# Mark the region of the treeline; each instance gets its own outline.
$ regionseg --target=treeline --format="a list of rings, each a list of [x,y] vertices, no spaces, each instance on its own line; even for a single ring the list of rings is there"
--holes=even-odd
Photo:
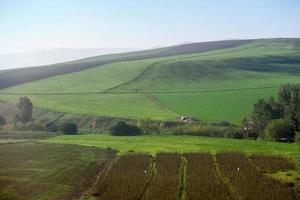
[[[242,123],[243,128],[246,135],[255,139],[260,138],[270,139],[276,141],[285,141],[292,142],[296,140],[299,141],[300,137],[299,133],[300,129],[300,84],[290,85],[292,84],[286,84],[281,86],[277,93],[277,98],[271,97],[268,99],[260,99],[254,104],[252,112],[250,117],[244,119]]]

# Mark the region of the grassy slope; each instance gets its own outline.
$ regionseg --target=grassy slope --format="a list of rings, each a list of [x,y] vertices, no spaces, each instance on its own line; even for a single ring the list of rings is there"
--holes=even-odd
[[[250,42],[254,40],[228,40],[226,41],[219,41],[205,42],[190,44],[167,47],[165,48],[153,49],[142,51],[133,52],[117,54],[105,55],[101,56],[91,57],[84,59],[44,66],[32,67],[6,71],[5,73],[0,73],[0,88],[5,88],[42,79],[64,74],[81,71],[97,67],[103,65],[111,63],[126,61],[140,60],[150,58],[156,58],[168,56],[172,56],[184,54],[196,53],[209,51],[217,49],[224,49],[233,47]],[[289,42],[297,41],[297,39],[288,39]]]
[[[205,89],[213,89],[220,88],[224,89],[231,88],[242,88],[246,86],[250,87],[263,86],[282,82],[288,78],[298,79],[300,76],[291,76],[292,74],[277,73],[271,72],[273,73],[264,73],[239,69],[235,64],[248,65],[252,63],[236,63],[236,59],[267,59],[271,56],[291,57],[295,57],[299,58],[300,54],[300,49],[294,47],[290,44],[274,43],[270,43],[263,41],[256,42],[225,50],[217,50],[200,54],[196,54],[173,57],[165,60],[161,60],[155,65],[151,67],[135,81],[115,89],[114,91],[132,91],[136,90],[147,91],[191,91]],[[282,63],[278,64],[274,59],[275,63],[285,69],[289,63]],[[296,67],[300,68],[300,63],[295,63]],[[272,63],[272,60],[268,60],[268,64]],[[242,82],[244,85],[236,84]]]
[[[278,89],[260,89],[258,90],[232,91],[218,92],[214,92],[190,94],[157,94],[156,97],[162,102],[166,104],[171,108],[182,114],[186,114],[198,117],[199,119],[207,121],[225,120],[229,120],[235,123],[240,123],[243,116],[247,116],[248,113],[250,113],[253,103],[257,101],[257,99],[265,97],[267,98],[274,95]]]
[[[253,59],[268,59],[268,63],[263,63],[259,60],[255,60],[254,65],[262,66],[271,65],[273,70],[275,65],[281,69],[300,69],[299,62],[279,62],[273,57],[280,56],[286,58],[299,58],[300,50],[289,43],[282,43],[270,40],[263,40],[229,49],[215,50],[209,52],[135,61],[110,64],[93,69],[46,79],[6,89],[0,92],[17,92],[26,93],[35,92],[39,93],[60,92],[97,92],[109,90],[111,93],[143,91],[173,92],[210,90],[227,90],[239,88],[272,87],[288,82],[300,82],[299,74],[277,73],[268,71],[260,72],[253,70]],[[149,98],[143,94],[99,94],[95,95],[67,95],[45,96],[31,96],[35,105],[68,112],[84,114],[116,116],[135,118],[170,119],[174,119],[176,114]],[[268,89],[245,90],[237,91],[199,92],[186,94],[154,93],[155,98],[180,114],[196,116],[203,120],[210,121],[225,119],[238,123],[242,117],[248,113],[252,105],[258,98],[270,96],[276,94],[276,88]],[[8,100],[16,100],[18,96],[6,96],[0,95],[0,98]]]
[[[299,158],[300,147],[295,144],[278,143],[274,142],[264,141],[240,140],[219,138],[188,136],[170,136],[166,135],[156,136],[143,136],[123,137],[104,135],[91,135],[65,136],[60,136],[48,139],[47,142],[56,143],[77,144],[89,146],[95,146],[103,148],[112,148],[122,153],[125,153],[129,151],[142,152],[149,153],[153,155],[159,152],[177,152],[181,153],[188,152],[210,152],[215,153],[221,151],[240,151],[251,154],[254,153],[268,154],[290,156],[288,157]]]
[[[174,114],[168,110],[160,107],[148,100],[144,94],[119,94],[115,95],[107,94],[98,94],[86,95],[58,95],[50,96],[44,95],[38,96],[32,95],[28,95],[32,100],[35,105],[44,108],[48,108],[56,110],[78,114],[105,115],[119,117],[137,118],[138,117],[152,118],[154,116],[155,119],[174,119]],[[131,61],[133,62],[117,63],[72,74],[59,76],[17,86],[7,89],[2,90],[2,92],[16,92],[29,93],[36,92],[40,93],[63,92],[100,92],[132,79],[148,66],[150,61]],[[1,96],[2,99],[7,100],[16,101],[20,96]]]

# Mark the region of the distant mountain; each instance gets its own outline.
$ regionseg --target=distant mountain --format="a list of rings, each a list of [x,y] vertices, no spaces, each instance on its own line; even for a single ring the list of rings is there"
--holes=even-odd
[[[95,56],[118,53],[134,51],[139,49],[119,48],[98,48],[94,49],[74,48],[56,48],[54,49],[43,49],[31,51],[29,52],[0,55],[0,70],[5,69],[17,68],[35,66],[47,65],[57,63],[65,62],[78,59]]]

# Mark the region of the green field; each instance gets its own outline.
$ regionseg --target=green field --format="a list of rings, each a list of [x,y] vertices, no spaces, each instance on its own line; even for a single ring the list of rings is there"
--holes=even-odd
[[[270,40],[256,40],[250,43],[231,48],[214,50],[201,53],[185,54],[181,55],[114,63],[83,71],[53,77],[0,90],[0,99],[11,101],[16,101],[21,95],[26,95],[31,98],[35,106],[71,113],[93,115],[132,118],[136,119],[147,118],[158,120],[174,120],[181,115],[189,115],[194,116],[204,121],[210,121],[229,120],[234,123],[240,123],[242,117],[248,115],[254,102],[258,99],[276,95],[276,91],[281,84],[288,83],[300,83],[300,46],[284,40],[268,39]]]
[[[299,158],[300,152],[299,145],[295,144],[279,143],[266,141],[242,140],[206,137],[190,136],[174,136],[168,135],[146,136],[136,136],[128,137],[93,134],[87,134],[89,135],[66,136],[60,136],[47,139],[45,142],[68,144],[76,144],[90,146],[94,146],[102,148],[111,148],[123,153],[131,151],[149,153],[153,155],[160,152],[175,152],[179,153],[192,152],[209,152],[214,153],[222,151],[239,151],[251,154],[255,153],[272,155],[279,155],[288,156],[294,158]]]

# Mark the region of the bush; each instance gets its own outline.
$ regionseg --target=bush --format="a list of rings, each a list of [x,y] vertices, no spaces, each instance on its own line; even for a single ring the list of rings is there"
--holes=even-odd
[[[295,135],[295,134],[287,120],[281,119],[277,119],[269,122],[264,132],[265,132],[265,136],[273,140],[277,141],[286,140],[290,141],[294,139]]]
[[[226,137],[225,132],[226,128],[222,127],[212,126],[192,125],[187,125],[183,126],[179,126],[172,129],[171,132],[175,135],[189,135],[198,136],[217,137]]]
[[[229,127],[231,128],[227,128],[225,131],[225,135],[229,138],[239,139],[243,139],[245,136],[242,129],[238,127]]]
[[[4,117],[0,116],[0,126],[2,126],[6,124],[6,121]]]
[[[73,123],[64,123],[61,128],[62,133],[69,135],[74,135],[78,133],[78,131],[77,124]]]
[[[213,124],[219,126],[225,126],[223,127],[230,126],[231,125],[230,121],[226,120],[221,120],[223,121],[220,121],[216,123]]]
[[[141,129],[134,125],[128,124],[126,122],[122,121],[118,121],[112,126],[111,126],[109,131],[111,135],[118,136],[129,136],[142,135],[142,133]]]
[[[300,132],[297,132],[295,137],[295,141],[299,144],[300,144]]]
[[[160,122],[156,121],[154,121],[147,119],[142,119],[138,121],[138,127],[142,130],[145,135],[153,134],[161,132],[160,131]]]
[[[45,129],[46,127],[46,131],[49,132],[57,132],[58,130],[58,128],[56,124],[52,122],[48,123],[47,122]]]

